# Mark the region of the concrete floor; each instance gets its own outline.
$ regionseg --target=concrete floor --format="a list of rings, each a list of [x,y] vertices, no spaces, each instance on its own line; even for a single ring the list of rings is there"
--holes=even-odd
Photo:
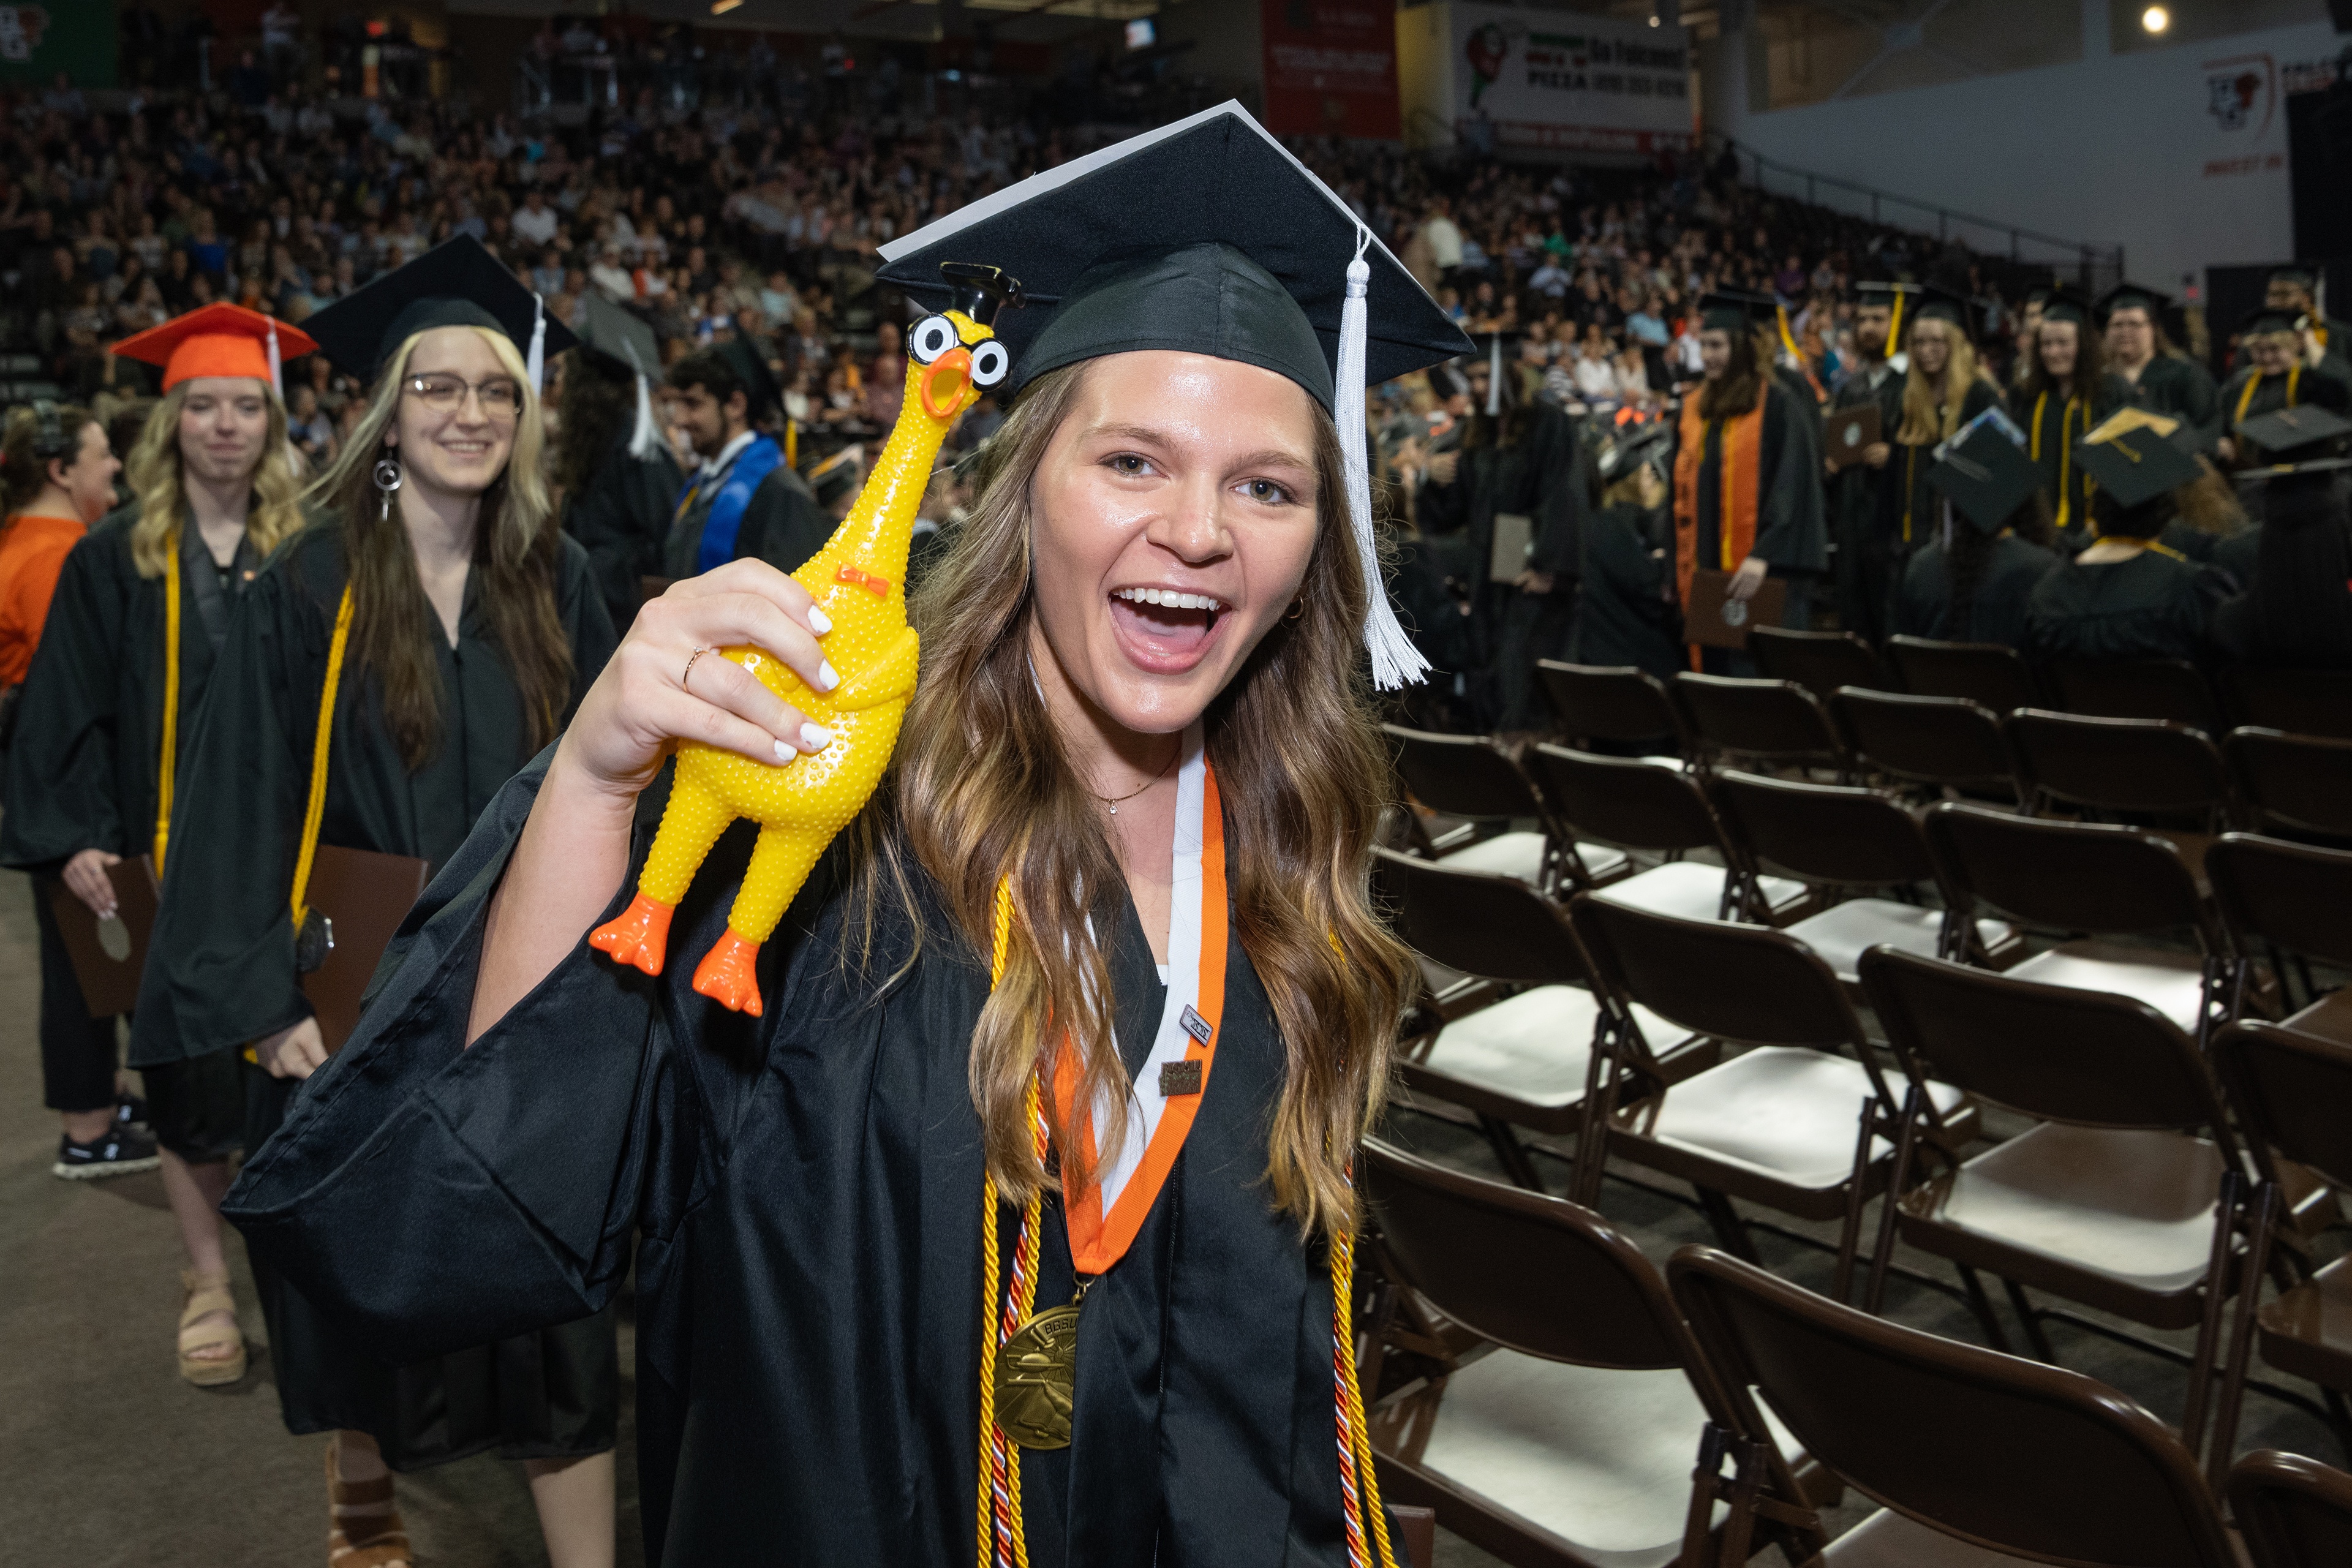
[[[84,1184],[53,1179],[58,1119],[42,1109],[33,1029],[37,987],[29,890],[23,877],[0,873],[0,1565],[146,1568],[163,1563],[245,1568],[317,1568],[323,1561],[322,1438],[289,1438],[279,1424],[263,1327],[237,1247],[231,1247],[255,1370],[226,1390],[197,1391],[177,1378],[172,1353],[181,1257],[158,1177],[149,1174]],[[422,1563],[428,1568],[521,1568],[545,1560],[520,1468],[480,1458],[401,1480],[401,1500]],[[2179,1415],[2182,1376],[2158,1360],[2059,1326],[2052,1333],[2066,1364],[2109,1381],[2169,1418]],[[1614,1182],[1602,1205],[1659,1261],[1685,1241],[1711,1239],[1695,1212]],[[2346,1458],[2323,1427],[2302,1413],[2256,1394],[2247,1404],[2242,1447],[2282,1446],[2339,1464]],[[1402,1110],[1391,1120],[1391,1137],[1480,1174],[1500,1174],[1483,1140],[1433,1117]],[[1974,1341],[1976,1326],[1954,1301],[1897,1281],[1890,1304],[1898,1320]],[[623,1321],[620,1563],[640,1564],[627,1387],[630,1325]],[[1827,1258],[1767,1235],[1759,1241],[1770,1266],[1810,1286],[1827,1282]],[[1440,1540],[1439,1568],[1491,1568],[1496,1559],[1452,1537]],[[1538,1158],[1548,1179],[1567,1173]]]

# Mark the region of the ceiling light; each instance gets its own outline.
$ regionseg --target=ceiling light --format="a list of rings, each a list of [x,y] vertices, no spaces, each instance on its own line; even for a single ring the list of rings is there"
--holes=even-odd
[[[2144,11],[2140,19],[2144,30],[2152,35],[2163,34],[2168,27],[2171,18],[2168,8],[2161,5],[2151,5]]]

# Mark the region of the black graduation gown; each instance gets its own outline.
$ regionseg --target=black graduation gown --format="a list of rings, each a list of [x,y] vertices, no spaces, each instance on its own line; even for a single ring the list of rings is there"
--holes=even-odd
[[[2175,658],[2201,662],[2206,651],[2208,618],[2229,585],[2220,574],[2158,549],[2149,549],[2121,562],[2094,564],[2067,560],[2042,578],[2028,600],[2028,640],[2036,658],[2080,660]]]
[[[1768,563],[1773,576],[1809,580],[1827,568],[1827,531],[1818,447],[1804,434],[1812,415],[1799,405],[1776,381],[1769,383],[1761,436],[1756,535],[1751,552]],[[1702,569],[1720,569],[1721,422],[1708,423],[1697,485],[1696,559]],[[1790,595],[1791,626],[1803,595],[1800,584],[1792,584]]]
[[[91,1017],[50,904],[51,877],[76,853],[93,847],[129,858],[151,853],[158,808],[165,667],[165,580],[139,575],[130,545],[139,510],[132,505],[108,515],[69,552],[20,699],[14,741],[5,756],[5,815],[0,815],[0,864],[43,874],[33,889],[42,981],[38,1026],[47,1054],[87,1048],[114,1060],[114,1021]],[[182,758],[236,602],[261,563],[247,539],[225,574],[211,562],[198,530],[183,529],[178,736]]]
[[[319,695],[346,568],[340,523],[316,525],[278,551],[250,588],[223,651],[176,796],[165,882],[133,1030],[131,1061],[141,1066],[236,1048],[309,1015],[296,978],[288,898],[308,790]],[[318,1310],[263,1258],[254,1259],[286,1426],[298,1434],[349,1428],[372,1434],[394,1468],[413,1469],[493,1448],[515,1459],[598,1453],[613,1446],[619,1381],[611,1320],[583,1307],[566,1325],[516,1336],[485,1336],[429,1361],[395,1367],[348,1323]],[[469,577],[457,647],[434,638],[442,681],[442,747],[422,770],[410,774],[382,717],[373,681],[347,658],[337,700],[320,842],[449,863],[496,793],[527,760],[520,699],[480,609],[476,577]],[[575,702],[611,655],[615,639],[583,549],[567,537],[556,557],[556,610],[573,650]],[[261,1147],[300,1086],[248,1071],[247,1147]],[[352,1240],[373,1251],[399,1195],[387,1194],[385,1206]]]
[[[2131,384],[2111,373],[2103,375],[2099,388],[2087,404],[2053,392],[2042,395],[2021,392],[2013,408],[2019,425],[2027,431],[2029,448],[2042,471],[2042,490],[2051,506],[2062,545],[2071,551],[2084,548],[2094,537],[2088,504],[2094,483],[2074,455],[2084,436],[2117,409],[2136,400]]]
[[[1672,597],[1672,517],[1667,506],[1648,512],[1636,506],[1620,503],[1597,513],[1587,525],[1570,657],[1576,663],[1611,667],[1634,666],[1667,679],[1687,666],[1680,635],[1680,611]]]
[[[1896,510],[1895,489],[1900,480],[1899,448],[1884,467],[1874,468],[1857,462],[1827,479],[1825,498],[1835,550],[1835,595],[1840,625],[1864,637],[1875,646],[1882,641],[1900,562],[1890,546],[1889,519]],[[1840,411],[1874,403],[1878,408],[1883,439],[1891,446],[1901,423],[1905,375],[1888,367],[1883,382],[1874,390],[1865,373],[1852,376],[1832,396],[1832,410]]]
[[[1889,467],[1895,479],[1888,488],[1887,523],[1892,582],[1900,589],[1909,554],[1937,539],[1944,496],[1929,479],[1935,466],[1934,453],[1943,437],[1921,444],[1895,443]],[[1998,388],[1979,376],[1966,388],[1956,431],[2003,401]],[[1899,431],[1902,418],[1898,410],[1894,428]]]
[[[651,980],[581,945],[471,1049],[462,1049],[486,908],[543,774],[543,759],[511,783],[409,919],[388,979],[356,1037],[302,1094],[280,1135],[248,1163],[226,1208],[256,1254],[405,1354],[521,1331],[608,1301],[636,1250],[638,1447],[649,1563],[954,1564],[975,1552],[982,1160],[966,1062],[989,972],[925,892],[925,938],[910,962],[905,918],[886,911],[864,968],[840,952],[849,913],[817,877],[761,956],[764,1018],[727,1014],[689,989],[695,958],[719,936],[751,843],[741,824],[719,844],[674,919],[667,974]],[[1265,993],[1237,942],[1231,949],[1216,1066],[1188,1142],[1132,1249],[1091,1288],[1080,1323],[1073,1446],[1023,1455],[1027,1550],[1035,1564],[1244,1568],[1342,1564],[1328,1263],[1268,1202],[1265,1131],[1284,1080],[1284,1049]],[[1131,908],[1109,921],[1119,1038],[1139,1053],[1163,994]],[[1073,1290],[1066,1232],[1049,1204],[1037,1302],[1060,1304]],[[632,870],[607,915],[625,902],[650,838],[641,830]],[[999,1241],[1009,1259],[1019,1215],[1004,1209]]]
[[[2250,363],[2234,374],[2221,389],[2218,398],[2219,416],[2225,432],[2234,434],[2242,422],[2288,407],[2289,374],[2263,375]],[[2320,367],[2305,366],[2294,377],[2294,405],[2315,405],[2342,414],[2352,408],[2352,385],[2332,372],[2333,356]],[[2239,437],[2239,462],[2249,463],[2263,460],[2259,452],[2247,449],[2247,442]]]
[[[1568,416],[1546,404],[1520,410],[1524,432],[1513,446],[1465,447],[1454,484],[1424,489],[1422,502],[1423,531],[1460,534],[1459,558],[1471,585],[1473,651],[1477,666],[1469,683],[1471,700],[1484,728],[1522,731],[1549,722],[1532,673],[1537,660],[1565,652],[1580,548],[1579,541],[1590,481],[1575,427]],[[1529,569],[1552,576],[1552,591],[1540,595],[1489,580],[1495,517],[1505,512],[1531,518]]]
[[[1955,623],[1945,548],[1940,540],[1911,555],[1895,607],[1893,629],[1896,634],[1942,640],[1994,643],[2022,649],[2027,640],[2027,605],[2035,586],[2061,561],[2057,552],[2010,534],[1995,540],[1972,597],[1965,624]]]
[[[562,527],[582,543],[614,628],[625,628],[635,616],[644,576],[665,575],[663,552],[671,524],[674,503],[686,478],[666,447],[660,447],[642,460],[621,449],[607,456],[567,504]]]
[[[2136,404],[2151,411],[2182,420],[2198,430],[2200,449],[2210,453],[2222,432],[2220,395],[2212,377],[2198,362],[2186,356],[2159,353],[2144,367],[2134,387]]]
[[[2214,616],[2213,635],[2217,646],[2231,658],[2292,668],[2352,669],[2352,528],[2332,484],[2323,497],[2280,498],[2264,523],[2225,542],[2233,545],[2252,534],[2259,554],[2241,584],[2242,592],[2222,605]]]
[[[792,573],[824,547],[836,526],[819,508],[805,480],[787,464],[773,470],[761,481],[746,506],[730,560],[760,559],[783,572]],[[702,534],[718,491],[716,487],[675,515],[663,547],[661,574],[676,579],[698,575]]]

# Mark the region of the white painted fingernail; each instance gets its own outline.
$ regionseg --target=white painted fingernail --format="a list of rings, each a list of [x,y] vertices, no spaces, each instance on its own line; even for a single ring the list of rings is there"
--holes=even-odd
[[[774,749],[779,763],[795,760],[801,754],[798,750],[786,741],[780,739],[773,741]]]
[[[812,752],[821,751],[833,742],[833,734],[830,730],[814,722],[804,722],[800,729],[800,737],[803,746]]]
[[[821,690],[831,691],[840,684],[840,677],[827,660],[822,664],[818,675],[818,686]]]
[[[830,618],[821,608],[812,605],[808,612],[807,619],[809,626],[815,635],[824,636],[831,631],[833,625]]]

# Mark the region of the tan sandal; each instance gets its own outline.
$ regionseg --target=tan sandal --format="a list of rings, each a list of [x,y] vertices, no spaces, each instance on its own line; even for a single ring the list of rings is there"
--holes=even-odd
[[[326,1451],[326,1471],[331,1519],[329,1548],[331,1568],[415,1568],[404,1523],[394,1504],[394,1478],[389,1472],[370,1481],[347,1481],[339,1475],[339,1436],[331,1439]]]
[[[226,1272],[202,1274],[193,1270],[181,1271],[185,1297],[178,1321],[177,1350],[180,1375],[196,1386],[215,1386],[236,1383],[246,1374],[248,1358]],[[226,1357],[203,1357],[194,1352],[233,1346],[234,1353]]]

